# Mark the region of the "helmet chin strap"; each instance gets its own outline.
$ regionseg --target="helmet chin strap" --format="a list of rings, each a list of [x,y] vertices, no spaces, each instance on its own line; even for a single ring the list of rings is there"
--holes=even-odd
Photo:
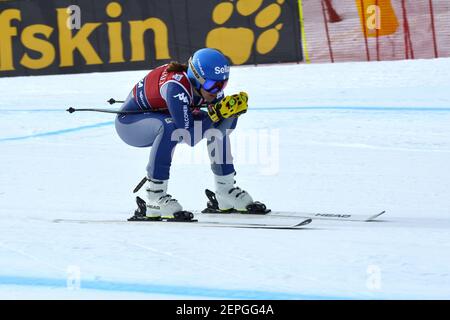
[[[201,91],[201,89],[198,89],[194,87],[193,88],[194,93],[201,97],[203,99],[207,102],[208,102],[204,96],[203,95]]]
[[[194,88],[195,93],[204,99],[204,98],[201,92],[201,89],[198,89],[194,87],[193,90]]]

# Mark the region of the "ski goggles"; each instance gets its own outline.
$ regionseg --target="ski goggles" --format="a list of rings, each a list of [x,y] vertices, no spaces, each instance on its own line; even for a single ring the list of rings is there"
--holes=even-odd
[[[202,88],[206,91],[213,94],[218,92],[222,90],[227,86],[228,80],[219,81],[213,80],[204,80],[206,81],[202,84]]]
[[[217,93],[225,88],[228,82],[228,79],[224,80],[213,80],[205,79],[199,74],[194,65],[192,62],[192,57],[191,57],[188,62],[189,66],[193,73],[196,79],[201,85],[202,88],[206,91],[213,94]]]

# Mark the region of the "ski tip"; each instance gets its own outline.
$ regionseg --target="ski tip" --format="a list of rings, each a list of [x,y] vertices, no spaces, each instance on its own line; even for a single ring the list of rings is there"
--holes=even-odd
[[[307,225],[311,223],[313,221],[311,220],[313,219],[310,218],[306,219],[295,225],[295,227],[298,227]]]
[[[305,226],[311,223],[312,221],[311,217],[296,224],[288,226],[288,225],[283,226],[281,225],[275,226],[277,225],[271,226],[267,226],[264,228],[269,229],[278,229],[295,230],[302,229],[301,227]]]
[[[367,219],[364,221],[368,222],[375,221],[377,218],[386,213],[386,211],[384,210],[379,213],[375,215],[371,216]]]

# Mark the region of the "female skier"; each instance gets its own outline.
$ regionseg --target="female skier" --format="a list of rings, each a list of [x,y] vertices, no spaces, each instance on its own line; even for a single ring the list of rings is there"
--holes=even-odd
[[[195,52],[186,65],[174,62],[155,68],[143,79],[137,83],[123,105],[121,111],[150,110],[146,113],[128,114],[118,114],[115,123],[116,130],[123,142],[136,147],[151,147],[146,177],[142,181],[146,183],[147,206],[146,217],[157,220],[163,217],[172,217],[183,209],[179,202],[167,193],[170,170],[174,148],[181,141],[193,146],[203,138],[207,137],[208,151],[211,162],[211,168],[215,178],[215,190],[218,207],[221,211],[228,210],[247,211],[247,206],[253,203],[252,197],[245,191],[236,186],[234,181],[235,171],[230,150],[230,142],[228,134],[236,127],[237,117],[247,111],[247,94],[243,92],[225,98],[223,92],[229,79],[230,65],[226,57],[219,50],[204,48]],[[209,111],[199,110],[206,105]]]

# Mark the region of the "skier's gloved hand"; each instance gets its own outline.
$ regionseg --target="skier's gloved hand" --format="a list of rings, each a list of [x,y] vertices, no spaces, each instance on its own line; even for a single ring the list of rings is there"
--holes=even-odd
[[[230,96],[227,96],[220,101],[214,104],[208,105],[208,113],[209,117],[214,121],[212,122],[217,122],[223,119],[234,117],[237,117],[246,112],[247,112],[248,107],[247,103],[248,99],[248,95],[244,92],[240,92],[239,94],[234,94]]]

